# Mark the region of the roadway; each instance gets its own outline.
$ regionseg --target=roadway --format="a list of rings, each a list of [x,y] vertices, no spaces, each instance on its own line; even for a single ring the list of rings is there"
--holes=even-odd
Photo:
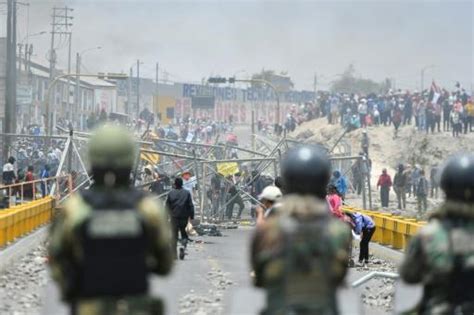
[[[262,291],[253,287],[251,282],[249,260],[249,243],[253,227],[240,227],[232,230],[222,230],[223,237],[194,237],[198,242],[189,246],[188,255],[184,261],[176,261],[172,274],[166,278],[152,277],[151,282],[151,291],[153,295],[162,297],[166,304],[167,314],[231,314],[238,315],[257,314],[264,304],[264,295]],[[359,310],[362,306],[366,314],[390,314],[385,305],[390,302],[392,298],[376,295],[377,291],[386,289],[391,284],[384,280],[376,280],[365,285],[361,289],[366,297],[371,293],[376,296],[372,302],[381,305],[377,306],[362,305],[360,297],[361,290],[350,289],[347,287],[340,290],[339,295],[341,314],[360,314]],[[43,294],[45,303],[42,314],[47,315],[62,315],[67,313],[67,308],[58,301],[58,293],[53,282],[49,279]],[[350,283],[366,274],[374,269],[380,269],[381,265],[365,270],[361,268],[351,268],[345,282]]]

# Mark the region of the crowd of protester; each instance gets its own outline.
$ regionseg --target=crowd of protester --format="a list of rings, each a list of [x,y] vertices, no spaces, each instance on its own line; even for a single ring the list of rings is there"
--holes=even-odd
[[[298,106],[294,105],[288,113],[283,126],[288,131],[292,132],[299,123],[321,117],[326,117],[329,124],[339,124],[345,128],[355,129],[370,126],[388,126],[393,125],[397,133],[400,126],[413,125],[421,132],[431,133],[447,131],[452,132],[453,136],[457,137],[462,133],[472,132],[474,123],[474,103],[471,96],[458,83],[453,91],[441,89],[433,82],[431,88],[422,92],[414,91],[391,90],[384,94],[378,94],[372,93],[367,95],[355,94],[320,92],[315,103],[309,102]],[[263,123],[259,123],[259,128]]]

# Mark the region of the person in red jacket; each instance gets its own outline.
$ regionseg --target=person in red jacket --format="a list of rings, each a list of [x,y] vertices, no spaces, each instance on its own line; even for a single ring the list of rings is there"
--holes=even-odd
[[[332,184],[329,184],[327,189],[328,191],[326,198],[331,214],[335,217],[339,219],[343,219],[343,214],[341,210],[342,203],[342,199],[339,195],[336,186]]]
[[[387,208],[389,204],[389,194],[390,188],[392,185],[392,181],[390,175],[388,175],[387,170],[388,169],[383,169],[381,174],[377,183],[377,188],[380,187],[380,193],[381,203],[383,208]]]

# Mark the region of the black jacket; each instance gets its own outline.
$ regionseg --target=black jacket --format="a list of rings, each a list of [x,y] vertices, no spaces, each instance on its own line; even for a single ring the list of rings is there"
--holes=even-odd
[[[166,206],[172,218],[189,218],[194,219],[194,206],[192,201],[192,197],[189,191],[182,189],[174,189],[169,192],[166,202]]]

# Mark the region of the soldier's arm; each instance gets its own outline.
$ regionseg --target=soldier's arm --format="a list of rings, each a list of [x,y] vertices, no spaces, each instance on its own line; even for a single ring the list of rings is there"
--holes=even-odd
[[[281,269],[282,265],[278,258],[279,254],[279,250],[282,246],[280,236],[277,230],[277,227],[274,223],[274,219],[271,218],[263,224],[257,227],[251,246],[251,262],[252,268],[255,273],[254,284],[257,287],[264,287],[267,282],[278,277],[282,270]]]
[[[331,265],[334,284],[339,285],[343,282],[347,272],[348,266],[348,262],[350,258],[350,248],[352,240],[351,230],[348,225],[339,221],[335,221],[331,232],[333,235],[332,239],[335,243],[335,263]]]
[[[63,212],[56,219],[51,226],[50,231],[50,241],[48,249],[49,262],[49,266],[51,270],[51,274],[53,279],[58,285],[60,289],[62,297],[64,298],[67,287],[67,277],[65,267],[63,266],[67,265],[68,255],[69,242],[66,237],[65,227],[64,222],[65,220]]]
[[[67,300],[72,297],[75,283],[74,266],[76,261],[80,254],[78,251],[74,237],[74,229],[75,225],[81,222],[88,214],[89,208],[82,203],[79,197],[73,195],[66,203],[64,208],[52,223],[50,231],[50,240],[48,248],[49,264],[53,280],[57,283],[61,291],[62,299]]]
[[[403,261],[399,269],[400,275],[405,282],[414,284],[422,281],[423,271],[425,267],[425,262],[423,249],[421,235],[419,234],[413,237],[408,247]]]
[[[173,260],[171,248],[171,231],[167,216],[166,209],[157,202],[150,198],[145,198],[139,205],[138,209],[144,217],[150,243],[149,254],[147,258],[147,263],[151,271],[158,274],[163,275],[167,274],[171,271]]]

